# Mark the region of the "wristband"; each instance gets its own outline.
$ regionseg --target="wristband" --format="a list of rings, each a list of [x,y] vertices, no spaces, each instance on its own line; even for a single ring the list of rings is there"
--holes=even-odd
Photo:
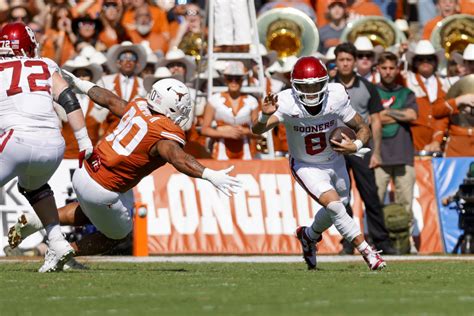
[[[271,115],[265,114],[261,112],[259,114],[258,121],[259,123],[266,124],[268,121]]]
[[[357,139],[354,142],[353,140],[353,144],[355,144],[357,149],[356,152],[358,152],[363,146],[363,144],[361,140]]]
[[[74,134],[77,141],[79,147],[79,151],[85,150],[87,148],[91,148],[93,147],[87,131],[86,127],[84,127],[76,131],[74,131]]]

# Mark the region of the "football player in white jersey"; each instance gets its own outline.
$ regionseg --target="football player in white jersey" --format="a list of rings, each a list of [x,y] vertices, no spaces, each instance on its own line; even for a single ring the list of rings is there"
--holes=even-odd
[[[65,80],[59,75],[59,68],[53,61],[36,56],[38,45],[33,31],[21,22],[6,24],[0,32],[0,98],[0,187],[18,176],[18,189],[26,197],[46,229],[50,251],[56,252],[55,259],[43,265],[38,272],[49,272],[61,270],[63,264],[73,256],[74,250],[65,239],[60,230],[58,214],[52,190],[47,183],[61,162],[65,147],[59,126],[59,120],[53,108],[53,100],[63,106],[73,129],[81,152],[80,161],[93,155],[93,148],[85,127],[84,116],[77,99]],[[21,238],[21,236],[8,236],[12,238]],[[16,225],[22,225],[21,220]]]
[[[292,88],[284,90],[276,95],[269,94],[265,99],[259,117],[253,124],[252,131],[257,134],[261,134],[281,123],[285,124],[290,155],[290,164],[292,173],[295,179],[323,208],[317,213],[311,227],[298,227],[295,233],[303,248],[303,256],[309,269],[316,269],[316,243],[321,240],[321,234],[333,224],[341,234],[359,250],[371,270],[379,270],[385,267],[386,263],[378,253],[364,239],[363,235],[353,219],[347,214],[344,204],[348,202],[350,186],[349,178],[342,154],[351,154],[362,155],[370,150],[362,147],[370,139],[370,130],[360,115],[353,110],[347,93],[342,85],[337,83],[328,83],[329,77],[324,64],[316,57],[302,57],[295,63],[291,76]],[[329,139],[332,130],[336,128],[339,119],[356,132],[357,138],[354,142],[344,134],[341,143]]]

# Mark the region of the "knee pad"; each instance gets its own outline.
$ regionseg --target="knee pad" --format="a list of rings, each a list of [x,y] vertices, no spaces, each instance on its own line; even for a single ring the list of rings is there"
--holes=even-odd
[[[359,228],[354,220],[348,215],[344,206],[340,200],[336,202],[332,202],[328,204],[326,208],[330,211],[330,215],[336,228],[339,232],[346,240],[351,241],[361,233]]]
[[[25,197],[32,206],[43,199],[48,197],[50,196],[54,196],[54,192],[52,191],[50,186],[47,183],[35,190],[28,191],[24,188],[19,185],[19,182],[17,186],[19,191]]]

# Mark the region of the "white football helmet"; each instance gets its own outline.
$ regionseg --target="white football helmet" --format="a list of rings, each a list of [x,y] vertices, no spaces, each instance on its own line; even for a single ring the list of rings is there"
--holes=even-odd
[[[151,91],[147,96],[147,101],[150,108],[154,111],[162,114],[169,118],[183,129],[185,128],[193,113],[191,100],[189,91],[185,84],[178,80],[170,78],[162,79],[153,84]]]

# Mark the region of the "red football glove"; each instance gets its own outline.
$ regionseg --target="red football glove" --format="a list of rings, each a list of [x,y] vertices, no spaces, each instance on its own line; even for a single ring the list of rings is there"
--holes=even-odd
[[[101,160],[99,155],[94,149],[91,154],[88,155],[88,158],[86,158],[86,150],[84,150],[79,153],[79,168],[83,168],[82,167],[85,160],[90,166],[93,171],[93,172],[97,172],[99,169],[101,164]]]

